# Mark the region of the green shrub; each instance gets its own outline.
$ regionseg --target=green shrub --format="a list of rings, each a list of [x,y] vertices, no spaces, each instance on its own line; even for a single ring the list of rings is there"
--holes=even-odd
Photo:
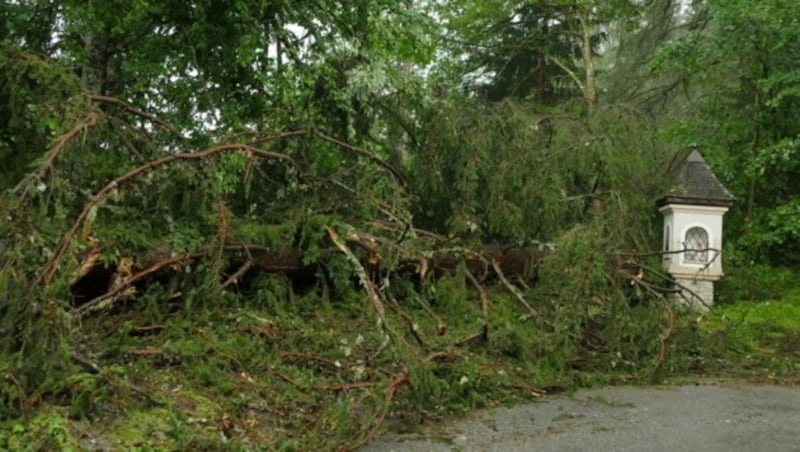
[[[739,301],[757,301],[772,300],[780,298],[795,285],[799,275],[797,270],[786,268],[772,267],[764,265],[756,265],[747,267],[742,266],[729,269],[726,276],[717,284],[716,302],[724,304]]]

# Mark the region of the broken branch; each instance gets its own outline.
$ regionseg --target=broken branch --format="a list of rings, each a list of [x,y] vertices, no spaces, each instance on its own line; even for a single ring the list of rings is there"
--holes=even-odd
[[[502,271],[500,267],[495,260],[492,260],[491,263],[492,268],[494,269],[498,277],[503,284],[520,302],[524,307],[526,307],[531,314],[531,316],[537,319],[541,319],[540,315],[525,299],[521,292],[512,284],[507,280]]]
[[[371,280],[368,276],[363,266],[359,260],[341,239],[336,231],[331,226],[325,226],[331,240],[341,252],[345,254],[348,260],[354,267],[360,282],[365,289],[372,303],[378,317],[379,326],[386,324],[386,318],[384,304]]]

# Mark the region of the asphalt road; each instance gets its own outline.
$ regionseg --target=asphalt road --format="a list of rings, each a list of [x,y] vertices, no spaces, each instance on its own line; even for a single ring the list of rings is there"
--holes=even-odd
[[[579,391],[572,395],[547,398],[540,402],[509,408],[500,408],[478,412],[467,419],[456,422],[424,427],[421,434],[388,434],[360,450],[366,452],[493,451],[667,451],[672,452],[692,450],[714,452],[748,451],[767,452],[800,451],[800,387],[738,385],[734,386],[693,385],[661,388],[617,387]]]

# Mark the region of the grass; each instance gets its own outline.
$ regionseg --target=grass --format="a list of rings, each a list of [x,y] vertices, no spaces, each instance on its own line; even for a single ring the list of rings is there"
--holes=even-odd
[[[790,383],[797,382],[800,371],[800,286],[786,290],[774,299],[759,301],[742,301],[718,306],[712,314],[707,315],[700,326],[706,341],[706,353],[718,362],[717,372],[729,372],[739,375]]]

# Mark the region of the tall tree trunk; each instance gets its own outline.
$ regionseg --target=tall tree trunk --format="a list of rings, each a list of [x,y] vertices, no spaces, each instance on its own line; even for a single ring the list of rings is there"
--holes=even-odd
[[[91,93],[103,94],[104,74],[105,60],[102,49],[102,44],[99,44],[93,32],[83,36],[84,49],[86,60],[81,70],[81,84],[84,90]]]
[[[761,120],[760,107],[760,93],[756,87],[754,95],[754,104],[756,108],[755,119],[755,127],[754,136],[751,147],[751,158],[755,159],[758,153],[758,149],[760,145],[760,124]],[[755,201],[757,178],[756,171],[751,176],[748,195],[746,215],[745,216],[745,223],[748,228],[751,228]]]
[[[597,104],[597,92],[594,65],[594,57],[591,42],[591,28],[589,18],[591,11],[591,4],[584,13],[579,14],[578,18],[581,28],[581,47],[584,70],[583,95],[588,109],[590,113],[594,110]]]

